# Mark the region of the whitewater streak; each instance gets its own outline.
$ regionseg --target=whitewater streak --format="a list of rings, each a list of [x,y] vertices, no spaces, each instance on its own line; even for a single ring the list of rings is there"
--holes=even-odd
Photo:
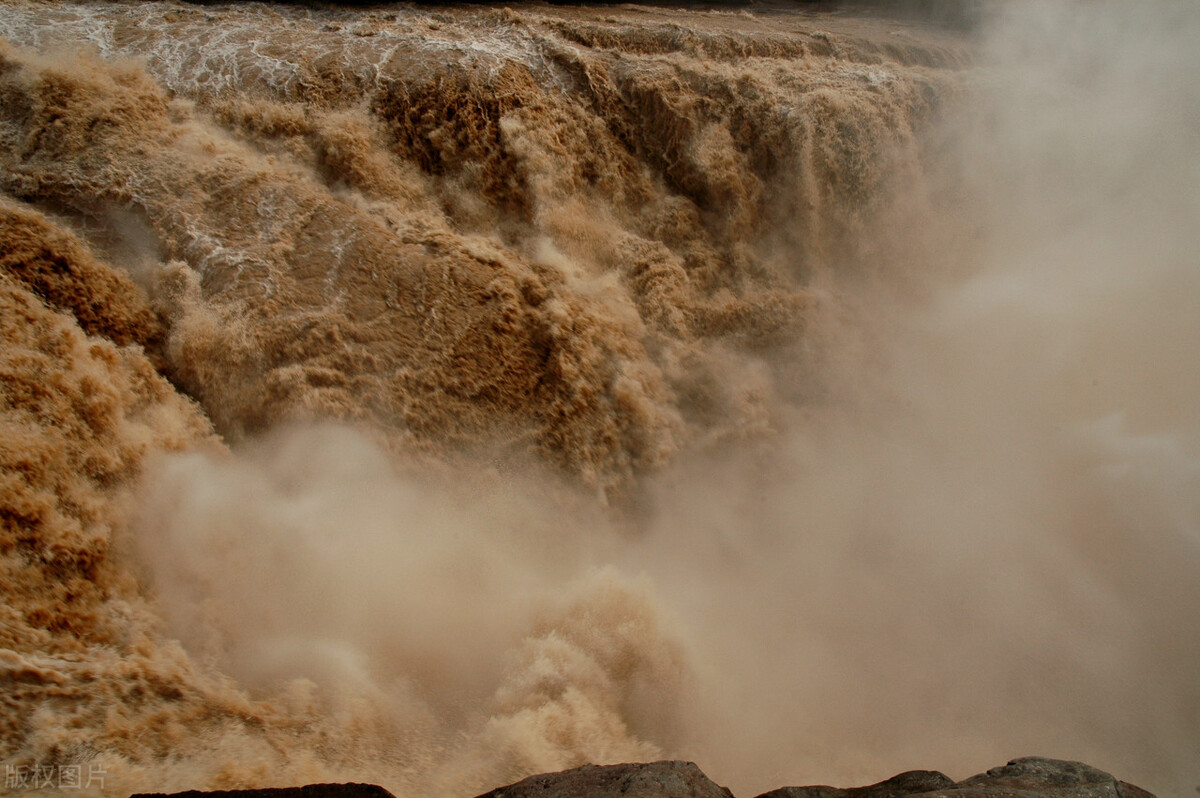
[[[0,561],[3,565],[0,758],[12,766],[102,766],[106,792],[371,780],[401,795],[468,795],[540,770],[662,756],[691,758],[740,794],[789,782],[868,782],[914,766],[966,773],[1022,753],[1082,759],[1161,792],[1185,792],[1200,781],[1200,576],[1200,315],[1197,52],[1200,14],[1187,6],[1104,3],[997,6],[966,34],[873,15],[762,7],[740,10],[428,7],[318,8],[256,4],[16,2],[0,13],[0,374]]]

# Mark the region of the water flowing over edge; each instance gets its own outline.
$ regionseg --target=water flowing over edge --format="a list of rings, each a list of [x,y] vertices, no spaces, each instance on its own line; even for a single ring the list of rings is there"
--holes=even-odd
[[[740,791],[790,782],[870,780],[909,766],[969,769],[1027,751],[1087,760],[1165,793],[1197,782],[1198,430],[1196,219],[1196,12],[1157,6],[1138,12],[1113,4],[998,7],[973,38],[880,17],[792,12],[543,7],[338,9],[248,5],[7,3],[0,25],[0,240],[4,240],[3,523],[6,763],[103,765],[108,791],[370,779],[400,794],[467,794],[538,771],[589,763],[685,755]]]

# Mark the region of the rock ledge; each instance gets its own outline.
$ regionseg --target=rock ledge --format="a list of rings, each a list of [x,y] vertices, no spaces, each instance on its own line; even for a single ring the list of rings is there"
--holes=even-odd
[[[822,786],[783,787],[764,793],[756,798],[906,798],[913,795],[934,798],[1155,798],[1151,793],[1083,763],[1028,756],[958,782],[937,771],[910,771],[870,786],[850,788]],[[693,762],[663,761],[659,762],[609,765],[588,765],[555,773],[539,774],[483,794],[477,798],[733,798],[731,791],[712,782]],[[303,787],[205,792],[193,791],[173,794],[172,798],[391,798],[391,794],[380,786],[361,784],[322,784]],[[167,798],[163,793],[134,795],[130,798]]]

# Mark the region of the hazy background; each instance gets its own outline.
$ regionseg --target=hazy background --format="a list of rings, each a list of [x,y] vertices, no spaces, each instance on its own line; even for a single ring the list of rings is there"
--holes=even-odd
[[[135,355],[102,355],[66,332],[83,373],[66,415],[99,391],[180,433],[167,445],[126,424],[113,435],[149,459],[131,491],[101,483],[80,506],[118,509],[94,537],[109,580],[100,599],[58,605],[63,624],[22,638],[7,666],[74,699],[70,709],[21,692],[20,757],[98,757],[118,788],[262,785],[348,778],[380,782],[400,794],[470,795],[535,772],[585,763],[686,757],[741,796],[792,783],[865,784],[920,767],[963,778],[1024,754],[1082,760],[1162,795],[1190,795],[1200,783],[1200,225],[1200,6],[1168,3],[1043,2],[972,5],[968,34],[835,13],[791,53],[769,14],[632,9],[485,12],[410,10],[400,19],[261,7],[178,7],[147,22],[140,7],[62,6],[51,29],[38,7],[18,6],[0,30],[16,44],[52,49],[87,39],[111,62],[3,49],[5,188],[131,265],[167,324],[161,358],[230,445],[213,443],[196,406],[142,389]],[[465,78],[403,83],[427,55],[404,36],[462,66]],[[84,652],[50,650],[93,615],[119,630]],[[259,47],[256,31],[269,24],[296,36],[295,63]],[[478,129],[418,127],[444,100]],[[616,146],[622,100],[644,102],[645,122]],[[327,40],[359,71],[321,61]]]
[[[911,768],[941,768],[957,779],[1026,753],[1085,760],[1161,793],[1185,795],[1200,779],[1200,528],[1200,375],[1195,354],[1200,343],[1200,54],[1200,13],[1183,4],[1000,4],[988,12],[965,113],[949,119],[935,174],[945,217],[913,218],[875,263],[821,277],[829,308],[798,360],[818,364],[822,398],[795,409],[775,441],[680,460],[654,481],[647,519],[632,533],[595,520],[557,518],[553,535],[529,531],[549,524],[532,499],[507,523],[476,507],[459,516],[400,484],[383,488],[376,454],[339,451],[295,461],[278,448],[269,460],[218,466],[215,478],[189,478],[175,490],[203,492],[181,514],[192,522],[230,511],[254,551],[282,535],[289,559],[247,579],[230,573],[204,589],[219,613],[238,617],[227,668],[251,682],[277,668],[344,676],[343,650],[436,671],[452,703],[496,678],[492,653],[512,644],[533,596],[570,590],[567,575],[613,562],[612,579],[636,581],[686,659],[688,677],[650,669],[646,694],[624,710],[637,732],[664,745],[655,755],[690,757],[741,795],[787,783],[859,784]],[[323,513],[335,513],[340,531],[335,550],[296,544]],[[633,633],[631,658],[654,658],[662,629],[656,624]],[[294,634],[295,626],[339,642],[295,644],[263,636],[264,627]],[[169,551],[188,571],[205,567],[190,525],[188,549]],[[281,478],[279,468],[301,481],[279,495],[252,486]],[[416,541],[389,534],[397,523],[435,532]]]

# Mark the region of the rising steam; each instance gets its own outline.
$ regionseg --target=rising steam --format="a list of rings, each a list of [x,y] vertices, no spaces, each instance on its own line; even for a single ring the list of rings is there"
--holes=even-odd
[[[467,796],[532,773],[592,762],[688,757],[741,796],[788,783],[867,783],[910,768],[939,768],[960,778],[1020,754],[1082,759],[1162,794],[1188,794],[1200,781],[1200,267],[1200,10],[1186,4],[1018,3],[982,7],[976,29],[955,32],[870,14],[608,8],[317,9],[265,6],[41,4],[19,0],[0,18],[0,334],[0,561],[4,570],[0,758],[13,763],[102,763],[108,791],[267,786],[336,779],[379,782],[399,795]]]

